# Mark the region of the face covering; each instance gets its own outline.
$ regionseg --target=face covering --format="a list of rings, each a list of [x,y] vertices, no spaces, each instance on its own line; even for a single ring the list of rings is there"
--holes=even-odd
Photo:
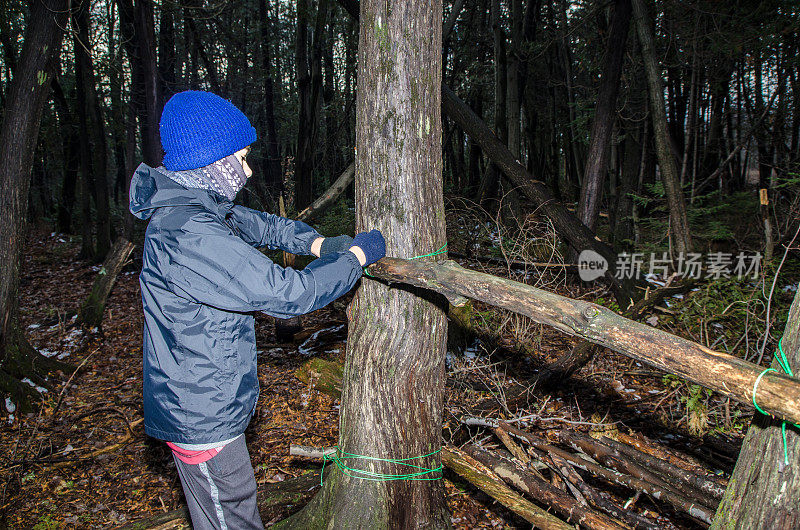
[[[170,179],[187,188],[202,189],[216,192],[229,200],[233,201],[237,193],[245,185],[247,178],[242,165],[236,155],[232,154],[207,166],[191,170],[173,171],[166,170],[163,166],[159,170],[167,175]]]

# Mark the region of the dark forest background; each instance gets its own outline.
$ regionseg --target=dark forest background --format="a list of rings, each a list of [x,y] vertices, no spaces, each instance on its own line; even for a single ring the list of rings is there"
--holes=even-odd
[[[161,165],[157,125],[162,104],[175,92],[187,89],[210,90],[231,100],[249,116],[260,134],[250,158],[257,174],[240,198],[245,205],[276,211],[278,194],[287,194],[290,211],[301,211],[353,161],[358,25],[342,6],[354,9],[351,1],[152,1],[75,1],[39,133],[30,190],[29,219],[49,223],[56,232],[81,234],[85,254],[101,260],[116,234],[132,228],[127,216],[127,182],[138,162]],[[545,183],[554,196],[618,250],[647,245],[667,248],[668,202],[655,147],[660,132],[649,118],[646,57],[636,36],[630,1],[459,0],[445,5],[444,83],[472,108],[536,179]],[[660,1],[649,5],[647,29],[653,33],[654,55],[662,79],[669,145],[686,206],[693,247],[701,251],[720,241],[732,252],[744,247],[772,256],[775,245],[792,231],[797,166],[800,155],[800,77],[797,3],[777,0],[760,2]],[[492,211],[506,204],[505,218],[521,219],[531,211],[478,144],[449,119],[445,119],[443,141],[445,187],[451,195],[469,197]],[[1,106],[18,61],[28,2],[5,1],[2,15]],[[767,190],[768,206],[759,208],[759,189]]]

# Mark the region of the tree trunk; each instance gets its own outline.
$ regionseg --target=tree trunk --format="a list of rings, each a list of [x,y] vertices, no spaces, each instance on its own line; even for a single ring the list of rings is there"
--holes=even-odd
[[[18,326],[18,311],[19,268],[24,240],[31,170],[42,115],[54,73],[56,56],[60,49],[68,14],[66,2],[59,0],[43,0],[31,3],[19,63],[8,91],[0,135],[0,260],[3,264],[0,274],[0,392],[11,396],[24,411],[30,403],[31,395],[29,386],[19,382],[24,376],[36,381],[44,379],[39,375],[54,365],[33,349]]]
[[[108,187],[107,146],[105,124],[100,100],[98,96],[92,60],[92,46],[90,36],[89,0],[82,0],[73,13],[73,23],[76,27],[73,36],[74,49],[76,57],[76,80],[81,124],[81,158],[86,157],[86,163],[81,166],[88,171],[83,176],[88,191],[90,185],[95,206],[96,245],[93,254],[94,259],[103,260],[111,247],[111,222]]]
[[[266,165],[265,177],[267,189],[271,192],[282,193],[282,183],[280,161],[280,155],[277,137],[274,108],[273,71],[273,58],[271,41],[272,25],[269,17],[268,0],[260,0],[259,5],[259,11],[261,22],[262,65],[264,78],[264,116],[266,133],[265,137],[266,141]]]
[[[502,25],[500,0],[491,0],[491,25],[493,36],[494,48],[494,131],[500,141],[505,144],[508,138],[507,131],[508,124],[506,115],[507,99],[507,80],[506,37]],[[495,164],[491,163],[487,167],[481,183],[479,195],[481,204],[490,211],[494,211],[498,205],[496,201],[500,192],[500,181],[502,173]],[[515,159],[519,157],[517,152]]]
[[[601,202],[610,155],[610,149],[616,113],[616,103],[631,14],[630,0],[616,0],[607,42],[605,59],[590,136],[590,143],[577,214],[578,218],[591,230],[595,230]]]
[[[643,126],[629,121],[623,122],[624,130],[624,140],[622,146],[623,160],[618,188],[613,198],[609,213],[609,220],[612,245],[616,248],[625,248],[625,241],[632,242],[634,237],[632,220],[634,204],[631,195],[638,192],[638,183],[640,171],[642,147],[640,142],[643,136],[640,132]]]
[[[311,0],[300,0],[297,4],[296,64],[299,105],[299,112],[297,146],[297,154],[295,162],[295,209],[299,210],[308,206],[313,199],[313,172],[315,165],[315,148],[319,125],[319,112],[322,83],[321,58],[321,43],[328,11],[327,0],[321,0],[316,15],[312,38],[310,61],[308,50],[308,29],[311,19]]]
[[[651,117],[659,165],[669,208],[671,232],[675,250],[684,255],[692,250],[691,232],[689,227],[685,201],[681,187],[676,161],[671,149],[665,108],[661,75],[655,54],[653,33],[643,0],[632,0],[632,4],[636,28],[640,43],[647,78]]]
[[[379,228],[386,238],[388,254],[411,256],[435,251],[446,241],[441,173],[441,106],[440,102],[442,2],[412,0],[390,4],[376,0],[361,1],[357,119],[356,230]],[[442,300],[420,297],[413,290],[397,289],[366,279],[351,305],[347,355],[340,416],[339,451],[385,459],[426,458],[414,459],[412,464],[435,470],[440,466],[441,430],[447,324]],[[449,528],[442,482],[435,480],[366,480],[335,471],[309,506],[286,524],[298,528]],[[409,467],[387,462],[346,459],[347,466],[389,474],[408,473]],[[424,478],[442,476],[436,472]]]
[[[511,152],[520,160],[521,138],[521,109],[520,86],[520,58],[522,54],[523,24],[523,17],[522,0],[510,0],[511,29],[511,52],[508,57],[507,78],[507,131],[508,139],[507,144]]]
[[[158,73],[161,81],[160,86],[161,96],[165,99],[167,99],[176,92],[176,78],[175,71],[176,61],[175,38],[176,37],[174,19],[176,5],[169,2],[161,2],[160,9],[160,23],[158,41]]]
[[[561,37],[558,41],[556,52],[561,62],[565,84],[566,102],[568,121],[566,128],[567,132],[565,139],[566,144],[564,149],[568,157],[567,171],[568,180],[580,186],[579,180],[584,174],[583,168],[584,158],[582,154],[576,127],[577,116],[576,111],[577,106],[576,101],[572,67],[573,59],[571,52],[571,39],[567,14],[569,6],[565,0],[561,0],[559,7],[559,16],[561,24]]]
[[[60,83],[55,80],[52,84],[53,92],[53,97],[59,120],[59,127],[62,137],[63,177],[60,197],[57,208],[57,230],[62,233],[71,233],[72,221],[78,176],[79,152],[79,136],[76,130],[73,115],[69,108],[68,104]]]
[[[155,47],[154,25],[151,0],[139,0],[134,4],[133,0],[116,0],[120,10],[120,28],[131,68],[131,102],[135,107],[135,113],[139,121],[142,157],[146,164],[157,168],[162,162],[162,151],[160,142],[159,127],[161,108],[160,84],[158,80]]]
[[[789,530],[800,527],[800,511],[797,500],[800,489],[800,475],[797,471],[797,466],[800,461],[800,433],[796,427],[786,426],[786,447],[784,448],[780,421],[756,412],[746,436],[735,468],[722,501],[717,510],[712,527],[716,529],[748,529],[764,528]],[[788,318],[782,341],[784,352],[790,366],[796,371],[800,365],[800,292],[795,297]],[[777,352],[771,367],[783,372],[777,364]],[[788,451],[788,465],[784,459],[784,450]]]

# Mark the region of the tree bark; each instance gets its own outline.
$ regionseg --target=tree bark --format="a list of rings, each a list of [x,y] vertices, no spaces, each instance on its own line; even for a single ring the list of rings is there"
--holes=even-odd
[[[0,260],[3,264],[0,274],[0,392],[12,396],[23,410],[30,404],[30,391],[22,388],[29,386],[18,382],[26,376],[35,381],[43,379],[36,374],[46,372],[53,363],[33,350],[18,325],[18,304],[19,270],[25,231],[31,170],[42,115],[54,73],[57,54],[60,50],[67,18],[67,3],[61,0],[43,0],[32,3],[26,24],[21,56],[8,92],[0,134]]]
[[[441,170],[441,106],[440,102],[442,3],[412,0],[390,4],[377,0],[363,0],[361,6],[357,108],[356,219],[357,231],[378,227],[385,236],[389,254],[412,256],[432,252],[446,241]],[[403,459],[429,455],[412,463],[432,469],[440,466],[441,429],[444,388],[447,323],[441,300],[420,297],[414,290],[393,289],[378,282],[364,282],[351,305],[347,356],[344,371],[338,445],[341,451],[378,458]],[[295,528],[449,528],[442,481],[369,481],[335,471],[317,496],[300,514],[283,524]],[[384,461],[346,460],[347,465],[380,473],[407,473],[409,468]]]
[[[616,113],[616,104],[631,14],[630,0],[616,0],[607,42],[605,59],[590,136],[590,143],[582,186],[577,216],[589,229],[595,230],[601,202],[610,155],[610,149]]]
[[[781,430],[781,422],[771,417],[756,413],[743,443],[741,451],[724,496],[716,512],[712,529],[743,529],[764,528],[789,530],[800,527],[800,509],[797,503],[797,498],[800,491],[800,474],[795,471],[800,459],[800,434],[797,427],[786,426],[786,448],[789,461],[788,466],[784,460],[784,448]],[[783,350],[790,365],[796,371],[800,365],[800,294],[795,296],[789,315],[782,340]],[[780,370],[777,359],[773,359],[772,368]],[[763,406],[759,395],[758,404]]]
[[[643,0],[632,0],[633,12],[647,77],[650,111],[659,166],[669,208],[671,233],[675,250],[684,255],[692,250],[691,232],[689,227],[685,201],[682,190],[676,161],[671,149],[665,108],[661,75],[656,58],[653,33]]]
[[[507,130],[508,126],[507,119],[507,81],[506,38],[501,21],[501,11],[500,0],[491,0],[491,26],[493,35],[494,53],[494,132],[502,144],[506,144],[508,137]],[[502,173],[495,163],[491,163],[487,167],[481,183],[479,194],[480,204],[491,211],[495,210],[497,206],[496,201],[500,192],[500,181]],[[518,153],[514,157],[518,159]]]
[[[63,177],[60,197],[57,208],[57,230],[62,233],[71,233],[72,221],[78,176],[79,152],[79,140],[73,115],[69,108],[68,104],[60,83],[54,80],[52,84],[53,90],[53,97],[59,120],[59,127],[62,137]]]
[[[158,72],[160,80],[160,86],[161,96],[165,99],[167,99],[176,92],[177,85],[175,71],[176,61],[175,38],[176,36],[174,19],[175,17],[176,5],[169,2],[161,2],[160,9],[160,23],[158,39]]]
[[[162,104],[158,79],[155,48],[154,25],[151,0],[139,0],[134,4],[133,0],[116,0],[119,7],[121,33],[131,67],[131,103],[135,108],[134,112],[138,119],[141,139],[141,149],[144,162],[154,167],[161,165],[163,156],[160,142],[159,125]]]
[[[507,69],[507,146],[519,161],[521,149],[521,105],[520,78],[523,32],[523,20],[524,14],[522,6],[522,0],[510,0],[511,34],[511,45]]]

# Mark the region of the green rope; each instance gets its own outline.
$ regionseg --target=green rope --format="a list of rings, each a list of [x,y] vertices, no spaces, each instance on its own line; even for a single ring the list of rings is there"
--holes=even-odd
[[[447,247],[447,243],[445,243],[441,248],[434,252],[409,258],[407,259],[412,260],[439,255],[447,252],[446,247]]]
[[[446,247],[447,249],[447,243],[446,243],[436,251],[431,253],[416,256],[408,258],[410,260],[420,259],[422,258],[435,256],[443,254],[447,252]],[[369,272],[366,266],[363,269],[364,274],[369,277],[374,278]]]
[[[442,464],[435,468],[429,468],[409,463],[409,461],[423,459],[441,452],[441,448],[425,455],[399,459],[386,459],[345,452],[336,446],[336,451],[332,453],[323,455],[323,463],[320,482],[322,486],[326,461],[332,461],[338,469],[348,476],[365,480],[387,482],[385,481],[404,480],[431,481],[442,479]],[[369,460],[405,466],[417,471],[400,474],[388,474],[350,467],[342,461],[346,459],[363,460]],[[427,477],[432,473],[440,473],[435,477]]]
[[[782,337],[779,341],[776,359],[779,365],[785,373],[791,377],[795,377],[789,364],[782,347]],[[752,400],[753,404],[757,411],[764,415],[767,415],[774,418],[774,416],[764,411],[756,402],[756,393],[758,385],[764,375],[768,372],[778,372],[776,369],[768,368],[761,372],[754,383]],[[800,429],[800,425],[783,420],[781,427],[784,455],[784,461],[785,465],[789,464],[787,437],[786,427],[788,422]]]

